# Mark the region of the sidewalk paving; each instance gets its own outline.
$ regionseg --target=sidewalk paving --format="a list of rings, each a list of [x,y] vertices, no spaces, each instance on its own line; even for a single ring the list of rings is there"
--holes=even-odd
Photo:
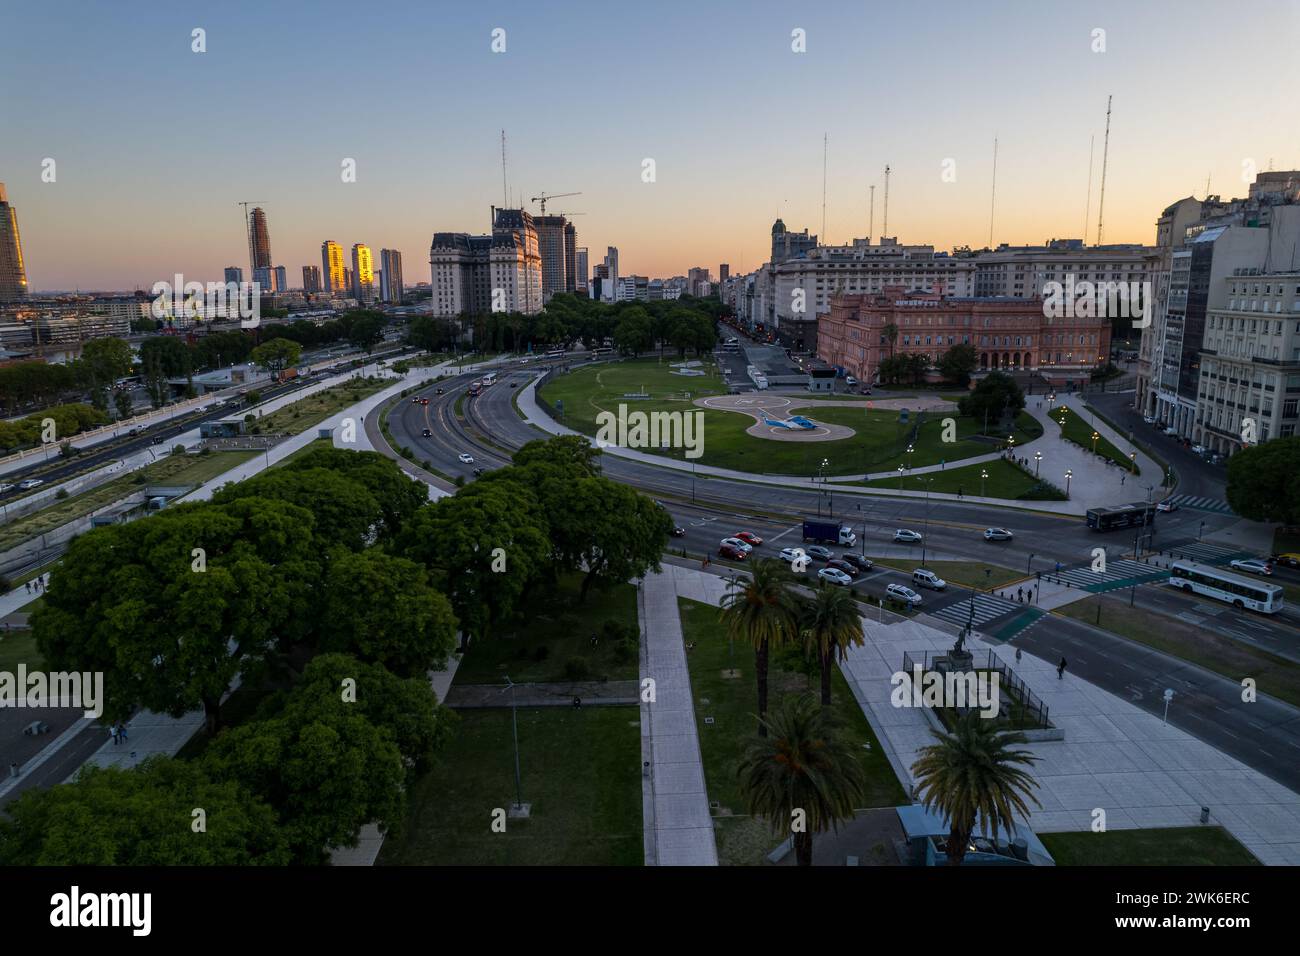
[[[682,570],[669,565],[660,573],[648,575],[638,589],[638,610],[642,632],[641,677],[655,680],[655,701],[641,706],[642,759],[649,762],[649,774],[643,774],[643,808],[646,866],[716,866],[718,861],[694,714],[694,705],[677,601],[676,572]]]

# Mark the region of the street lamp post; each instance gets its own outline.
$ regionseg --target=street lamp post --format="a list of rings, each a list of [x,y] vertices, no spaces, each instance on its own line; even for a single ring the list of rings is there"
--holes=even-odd
[[[903,490],[903,482],[905,467],[903,464],[900,464],[897,469],[899,474],[899,491]]]
[[[523,807],[521,784],[519,752],[517,725],[517,717],[516,698],[514,689],[516,685],[505,675],[507,686],[504,690],[509,690],[511,694],[512,726],[515,762],[516,798],[516,809],[522,811]]]
[[[1132,473],[1136,474],[1136,452],[1132,451],[1129,456],[1131,460],[1132,466]]]
[[[1072,476],[1072,470],[1067,469],[1065,473],[1065,477],[1067,482],[1067,486],[1066,490],[1067,500],[1070,496],[1070,483]]]
[[[1030,553],[1028,558],[1027,565],[1027,574],[1031,573],[1032,566],[1032,562],[1036,554],[1034,553]]]
[[[923,534],[922,568],[925,566],[926,550],[928,542],[928,526],[929,500],[930,488],[933,482],[934,478],[926,478],[918,476],[917,480],[925,482],[926,488],[924,525]]]
[[[1035,462],[1035,474],[1036,480],[1039,476],[1042,457],[1043,457],[1041,451],[1037,451],[1034,456]]]
[[[1094,430],[1091,437],[1092,443],[1092,452],[1095,456],[1097,443],[1100,437],[1099,433]]]
[[[1202,536],[1205,523],[1204,521],[1201,521],[1199,526],[1197,539],[1198,543],[1201,541]]]
[[[988,477],[987,470],[982,468],[981,471],[981,498],[985,497],[985,482]]]

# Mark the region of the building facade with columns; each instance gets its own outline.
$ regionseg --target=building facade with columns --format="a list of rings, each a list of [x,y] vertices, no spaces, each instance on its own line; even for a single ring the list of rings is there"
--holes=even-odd
[[[977,373],[994,370],[1035,371],[1051,382],[1078,381],[1108,360],[1110,341],[1109,318],[1046,315],[1042,299],[978,298],[912,291],[898,285],[875,294],[841,295],[831,300],[829,314],[819,317],[817,357],[866,383],[876,382],[881,361],[893,355],[915,354],[924,356],[933,367],[952,346],[971,345],[977,354]],[[891,343],[891,328],[897,331]]]

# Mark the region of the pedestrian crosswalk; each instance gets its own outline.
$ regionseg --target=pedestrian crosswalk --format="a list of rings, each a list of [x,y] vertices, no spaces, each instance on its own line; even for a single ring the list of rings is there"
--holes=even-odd
[[[1204,564],[1226,564],[1233,559],[1251,556],[1248,552],[1230,546],[1190,541],[1186,543],[1169,544],[1163,549],[1178,560],[1189,560]]]
[[[1024,608],[1022,604],[990,594],[976,593],[974,597],[974,610],[973,623],[975,627],[979,627],[1018,608]],[[933,616],[954,624],[964,627],[972,621],[971,600],[968,598],[939,609],[928,612]]]
[[[1190,509],[1230,515],[1234,513],[1225,500],[1213,498],[1187,495],[1176,495],[1168,500],[1174,505]]]
[[[1169,571],[1128,559],[1108,560],[1104,571],[1095,571],[1090,563],[1079,566],[1044,573],[1044,578],[1092,592],[1101,592],[1129,586],[1135,583],[1143,583],[1168,577]]]

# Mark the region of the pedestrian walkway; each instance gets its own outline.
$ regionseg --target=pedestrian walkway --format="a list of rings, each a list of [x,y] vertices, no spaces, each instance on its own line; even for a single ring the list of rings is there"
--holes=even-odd
[[[1221,499],[1183,495],[1175,495],[1168,499],[1170,503],[1180,507],[1196,510],[1229,515],[1235,514],[1227,502]]]
[[[990,651],[1018,674],[1049,709],[1052,724],[1065,731],[1065,740],[1020,745],[1040,759],[1028,771],[1040,785],[1032,792],[1041,804],[1024,821],[1036,832],[1088,832],[1095,824],[1097,809],[1104,810],[1107,830],[1198,826],[1202,807],[1208,808],[1210,822],[1221,825],[1266,865],[1300,865],[1300,795],[1152,714],[1067,672],[1058,680],[1055,664],[1027,653],[1017,662],[1012,646],[996,646],[977,637],[966,644],[978,662]],[[935,742],[931,725],[923,708],[893,706],[893,674],[901,670],[904,652],[916,659],[950,650],[954,638],[913,619],[882,626],[868,620],[863,623],[865,646],[850,648],[841,668],[906,790],[917,783],[910,770],[923,748]]]
[[[645,864],[661,866],[717,866],[717,855],[694,713],[694,706],[677,598],[676,573],[683,570],[668,564],[661,573],[647,575],[638,588],[638,611],[642,636],[640,677],[654,681],[654,701],[641,704]],[[718,587],[726,586],[717,578]]]
[[[1169,570],[1130,559],[1108,560],[1103,571],[1094,570],[1089,562],[1052,572],[1044,572],[1042,580],[1068,584],[1073,587],[1092,593],[1104,592],[1169,578]]]
[[[1236,559],[1255,556],[1250,552],[1230,546],[1191,541],[1186,543],[1176,543],[1166,546],[1159,554],[1168,554],[1179,560],[1189,560],[1203,564],[1222,565]]]
[[[991,594],[976,592],[974,598],[973,625],[978,628],[993,620],[1025,606],[1017,602]],[[967,599],[927,613],[931,616],[965,627],[972,619],[972,600]]]

